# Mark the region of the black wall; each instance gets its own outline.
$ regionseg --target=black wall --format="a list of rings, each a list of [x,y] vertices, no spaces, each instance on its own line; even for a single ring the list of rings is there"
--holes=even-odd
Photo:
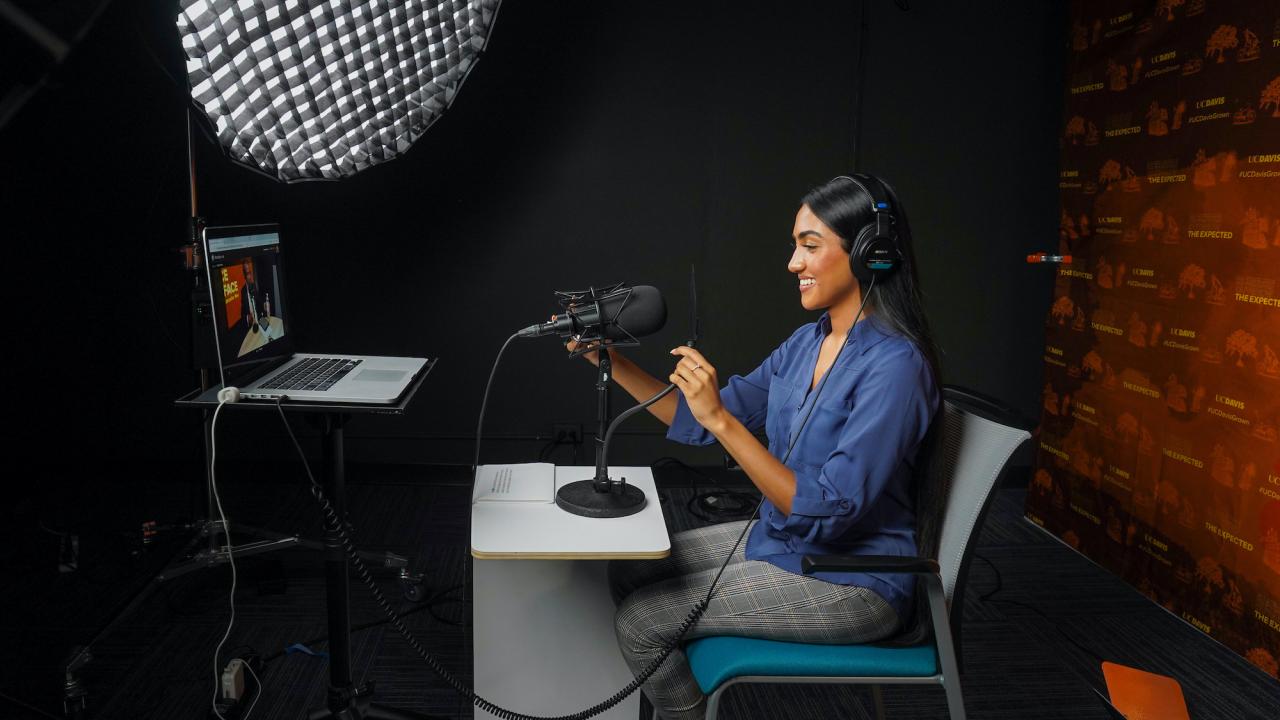
[[[688,267],[696,263],[705,352],[725,374],[747,371],[810,315],[801,310],[787,263],[790,225],[804,190],[854,166],[890,178],[910,210],[930,316],[944,354],[945,380],[983,390],[1037,417],[1043,315],[1050,298],[1050,271],[1024,265],[1027,251],[1056,248],[1056,177],[1065,9],[1056,3],[912,1],[906,13],[888,0],[867,0],[864,28],[859,3],[797,2],[780,6],[722,1],[663,5],[504,2],[490,46],[451,109],[404,157],[340,182],[281,185],[234,165],[202,136],[195,142],[200,211],[213,224],[279,221],[285,229],[294,327],[304,350],[439,356],[440,362],[405,419],[360,419],[348,432],[348,457],[383,461],[467,463],[483,382],[506,335],[553,312],[552,290],[617,281],[657,285],[666,295],[671,320],[633,356],[664,377],[670,349],[689,334]],[[0,133],[10,362],[20,376],[6,396],[21,419],[10,452],[37,467],[194,458],[200,454],[198,418],[170,403],[197,383],[190,366],[189,278],[176,261],[189,216],[182,67],[171,8],[117,1],[40,94]],[[488,460],[526,460],[541,449],[553,422],[594,422],[593,369],[564,359],[554,340],[513,344],[498,375],[486,425]],[[220,431],[228,457],[285,458],[292,452],[272,417],[233,413]],[[717,462],[717,452],[683,450],[661,440],[658,422],[637,418],[615,458],[643,464],[662,454]]]

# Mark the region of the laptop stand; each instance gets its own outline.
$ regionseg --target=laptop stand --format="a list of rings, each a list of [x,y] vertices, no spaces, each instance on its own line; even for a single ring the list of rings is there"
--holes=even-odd
[[[310,720],[433,720],[430,716],[392,708],[372,702],[373,686],[371,682],[356,686],[351,680],[350,643],[349,569],[339,529],[334,523],[324,522],[323,542],[313,544],[324,551],[325,558],[330,674],[326,706],[310,711]],[[434,366],[434,359],[423,369],[395,404],[315,403],[284,403],[285,413],[309,416],[317,420],[321,429],[323,464],[320,481],[338,519],[346,517],[345,466],[343,444],[345,423],[354,415],[365,414],[403,415],[425,378]],[[204,410],[208,416],[217,407],[218,386],[203,391],[194,391],[176,401],[176,406]],[[249,545],[250,550],[261,552],[299,545],[310,547],[310,542],[272,533],[278,537]],[[226,408],[232,411],[278,412],[276,402],[243,400]],[[362,559],[382,564],[390,554],[361,553]],[[401,563],[402,580],[413,577],[407,574],[407,561],[395,556]],[[220,554],[208,557],[224,557],[226,552],[224,547]]]

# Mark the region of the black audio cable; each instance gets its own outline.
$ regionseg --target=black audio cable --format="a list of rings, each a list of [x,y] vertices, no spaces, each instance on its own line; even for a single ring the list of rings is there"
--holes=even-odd
[[[515,332],[504,343],[496,356],[485,386],[477,424],[474,452],[473,472],[479,466],[481,441],[484,418],[491,387],[501,359],[507,348],[520,334]]]
[[[604,712],[618,704],[637,689],[654,673],[669,654],[679,646],[679,642],[704,612],[710,598],[710,594],[696,605],[684,622],[675,641],[638,676],[622,690],[604,701],[586,710],[563,716],[535,716],[518,713],[498,706],[477,694],[451,674],[435,657],[430,654],[405,626],[402,618],[389,603],[359,555],[345,525],[341,520],[311,470],[309,464],[283,409],[284,395],[277,399],[276,406],[288,433],[303,463],[314,496],[321,506],[325,521],[338,530],[343,547],[359,578],[367,587],[390,623],[409,645],[428,665],[431,670],[456,692],[471,701],[473,705],[506,720],[584,720]]]
[[[527,715],[503,708],[480,696],[456,678],[433,656],[428,652],[406,627],[401,617],[387,600],[358,553],[344,523],[339,517],[314,475],[282,407],[287,396],[279,396],[276,404],[280,417],[302,461],[314,496],[321,506],[326,521],[337,529],[344,549],[357,573],[395,629],[438,677],[476,707],[505,720],[585,720],[600,714],[617,705],[642,686],[680,645],[683,639],[705,612],[719,580],[751,526],[749,521],[745,524],[734,545],[723,561],[704,598],[694,605],[671,641],[660,654],[627,685],[609,698],[587,709],[566,715],[552,716]],[[792,437],[781,463],[785,466],[832,373],[829,368],[820,381],[811,404],[797,431]],[[875,285],[874,276],[863,298],[849,331],[855,326]],[[670,387],[631,410],[643,409],[671,391]],[[832,362],[832,369],[848,343],[847,336]],[[751,517],[759,513],[765,499],[763,493]],[[496,360],[489,379],[490,384],[498,366]],[[510,342],[510,337],[499,353],[499,358]],[[489,388],[487,384],[484,399],[487,404]],[[478,431],[476,450],[478,456],[480,438]],[[481,407],[480,418],[482,424],[485,408]]]

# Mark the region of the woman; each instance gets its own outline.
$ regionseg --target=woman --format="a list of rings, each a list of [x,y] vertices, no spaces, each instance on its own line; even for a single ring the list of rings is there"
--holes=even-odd
[[[900,631],[912,613],[914,578],[899,574],[831,573],[801,575],[800,560],[806,554],[914,555],[935,549],[917,542],[915,461],[939,404],[936,352],[924,318],[906,215],[891,189],[869,176],[840,177],[808,192],[796,214],[789,271],[797,277],[801,304],[808,310],[826,310],[817,322],[802,326],[749,375],[732,377],[721,390],[717,369],[700,351],[683,346],[670,351],[679,358],[669,380],[680,389],[649,408],[669,428],[668,438],[695,446],[719,442],[765,497],[759,514],[717,584],[706,611],[685,637],[731,635],[813,643],[856,643],[884,639]],[[691,608],[701,600],[747,524],[737,521],[675,534],[668,559],[614,563],[610,567],[618,641],[631,670],[638,674],[672,642]],[[872,192],[888,198],[901,261],[864,288],[851,268],[849,248],[863,229],[877,221],[868,184],[878,185]],[[664,719],[702,719],[706,704],[682,652],[675,651],[645,685],[645,693]],[[665,386],[619,353],[610,350],[615,381],[637,399],[647,399]],[[752,434],[762,426],[767,431],[768,448]]]

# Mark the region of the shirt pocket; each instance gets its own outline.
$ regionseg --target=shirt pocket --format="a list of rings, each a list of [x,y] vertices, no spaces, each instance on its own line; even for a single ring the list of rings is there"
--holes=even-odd
[[[852,408],[846,400],[838,396],[827,398],[820,397],[800,435],[794,454],[796,460],[810,467],[821,468],[837,448],[839,438],[851,416]]]
[[[779,444],[785,447],[787,442],[787,428],[793,415],[792,403],[796,392],[796,386],[781,375],[775,374],[771,377],[768,397],[765,430],[771,444]]]

